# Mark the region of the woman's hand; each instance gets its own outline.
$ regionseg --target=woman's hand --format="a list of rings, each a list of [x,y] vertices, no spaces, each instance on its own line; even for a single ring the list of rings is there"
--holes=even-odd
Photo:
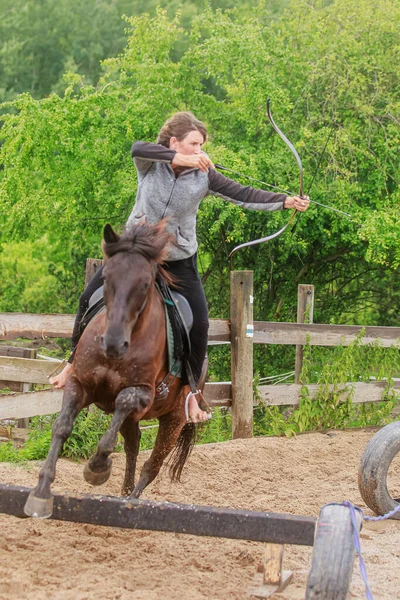
[[[59,374],[49,378],[49,382],[53,385],[55,389],[60,389],[64,387],[68,378],[72,373],[74,369],[73,365],[72,364],[67,362],[67,363],[63,370]]]
[[[294,208],[299,211],[302,212],[306,211],[309,207],[310,201],[308,196],[298,197],[300,196],[292,196],[294,197],[287,196],[284,203],[284,208]]]
[[[207,155],[203,153],[199,154],[195,154],[187,155],[179,153],[176,153],[171,163],[172,167],[179,166],[186,167],[199,168],[203,172],[207,172],[210,167],[215,169],[214,165]]]

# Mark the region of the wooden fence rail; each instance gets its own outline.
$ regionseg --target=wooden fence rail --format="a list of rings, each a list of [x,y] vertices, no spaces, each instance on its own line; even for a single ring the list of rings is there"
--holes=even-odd
[[[384,347],[390,347],[396,344],[400,344],[400,327],[385,327],[345,325],[309,324],[278,322],[269,322],[255,321],[253,343],[263,344],[306,345],[308,335],[311,346],[346,346],[351,345],[364,329],[365,333],[360,343],[366,344],[377,341]],[[14,340],[18,338],[34,339],[57,338],[69,338],[72,334],[74,315],[39,315],[23,313],[0,313],[0,340]],[[230,343],[230,321],[226,319],[212,319],[210,323],[209,338],[210,345],[217,343]]]
[[[48,389],[34,392],[14,393],[0,395],[0,420],[7,419],[17,419],[56,413],[60,411],[63,391]],[[296,384],[281,384],[273,386],[267,385],[259,386],[258,391],[260,398],[268,406],[294,406],[298,405],[302,385]],[[348,383],[338,388],[342,391],[341,401],[345,402],[350,392],[354,389],[353,403],[378,402],[382,400],[382,393],[385,388],[385,382],[368,383],[358,382],[356,383]],[[230,407],[232,403],[232,386],[230,382],[214,383],[206,383],[205,394],[207,401],[211,407]],[[320,386],[316,384],[307,385],[311,398],[316,398]],[[394,387],[396,393],[400,393],[400,380],[394,380]]]
[[[230,343],[232,350],[232,383],[207,383],[205,393],[207,400],[211,406],[232,406],[233,426],[233,437],[248,437],[252,435],[253,390],[252,385],[252,344],[277,344],[302,346],[308,343],[313,346],[348,346],[364,331],[360,344],[379,342],[382,347],[400,346],[400,327],[371,327],[299,323],[253,322],[252,272],[248,271],[231,273],[231,321],[227,319],[210,320],[209,345]],[[75,315],[38,315],[22,313],[0,313],[0,340],[59,338],[71,337]],[[41,391],[0,395],[0,419],[13,418],[22,418],[59,412],[61,406],[62,390],[43,390]],[[5,356],[0,356],[0,381],[23,382],[27,384],[47,384],[48,376],[54,369],[54,364],[43,360]],[[258,393],[268,406],[295,405],[299,403],[301,385],[295,384],[261,385]],[[381,400],[385,382],[361,383],[345,383],[342,387],[342,401],[346,400],[350,390],[355,391],[352,397],[354,403],[373,402]],[[316,397],[319,385],[308,385],[311,397]],[[400,380],[395,380],[394,389],[400,391]]]

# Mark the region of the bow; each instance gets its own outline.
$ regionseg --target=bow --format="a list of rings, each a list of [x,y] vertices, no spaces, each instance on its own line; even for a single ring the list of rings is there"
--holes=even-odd
[[[267,104],[267,113],[269,121],[274,129],[290,149],[296,159],[299,168],[300,190],[299,195],[303,197],[303,169],[301,160],[294,146],[276,124],[272,116],[270,108],[271,99],[268,99]],[[238,245],[233,249],[229,255],[229,258],[232,258],[233,254],[243,248],[248,247],[269,241],[276,238],[282,234],[294,220],[298,211],[294,209],[294,211],[286,224],[278,231],[268,236]]]

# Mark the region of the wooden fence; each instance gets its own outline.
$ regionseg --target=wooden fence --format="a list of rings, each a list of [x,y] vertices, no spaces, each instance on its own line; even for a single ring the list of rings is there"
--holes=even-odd
[[[232,407],[232,437],[252,437],[253,430],[253,344],[277,344],[302,346],[308,343],[315,346],[351,345],[364,328],[363,345],[378,340],[381,346],[390,347],[400,342],[400,327],[371,327],[298,323],[253,322],[253,283],[251,271],[231,272],[231,319],[210,320],[209,345],[226,343],[231,345],[232,382],[206,383],[205,396],[211,406]],[[19,313],[2,313],[0,317],[0,340],[60,338],[71,337],[74,319],[74,315],[39,315]],[[19,419],[58,412],[61,406],[62,391],[56,390],[35,391],[0,395],[0,420],[10,418]],[[54,363],[39,359],[0,355],[0,381],[10,381],[28,384],[48,384],[47,376],[54,370]],[[301,384],[263,385],[259,386],[259,395],[269,406],[295,405],[299,403]],[[348,382],[343,388],[343,402],[350,389],[354,391],[353,402],[358,403],[380,401],[385,382],[357,383]],[[319,385],[308,385],[312,397],[318,393]],[[400,381],[395,381],[395,389],[400,389]],[[305,295],[300,289],[299,299]]]

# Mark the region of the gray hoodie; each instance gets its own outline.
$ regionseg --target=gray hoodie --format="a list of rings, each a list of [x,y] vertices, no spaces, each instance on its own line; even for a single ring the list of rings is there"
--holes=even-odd
[[[280,210],[284,208],[285,194],[279,194],[244,186],[225,177],[214,169],[210,168],[206,173],[196,168],[185,168],[177,177],[170,165],[177,151],[157,144],[137,141],[133,146],[131,152],[138,174],[138,186],[136,202],[127,222],[127,228],[145,217],[147,222],[155,224],[168,217],[167,228],[176,238],[177,246],[171,246],[168,257],[169,261],[185,259],[196,253],[198,245],[196,237],[196,219],[199,206],[203,198],[209,195],[217,196],[245,208],[257,210]]]

